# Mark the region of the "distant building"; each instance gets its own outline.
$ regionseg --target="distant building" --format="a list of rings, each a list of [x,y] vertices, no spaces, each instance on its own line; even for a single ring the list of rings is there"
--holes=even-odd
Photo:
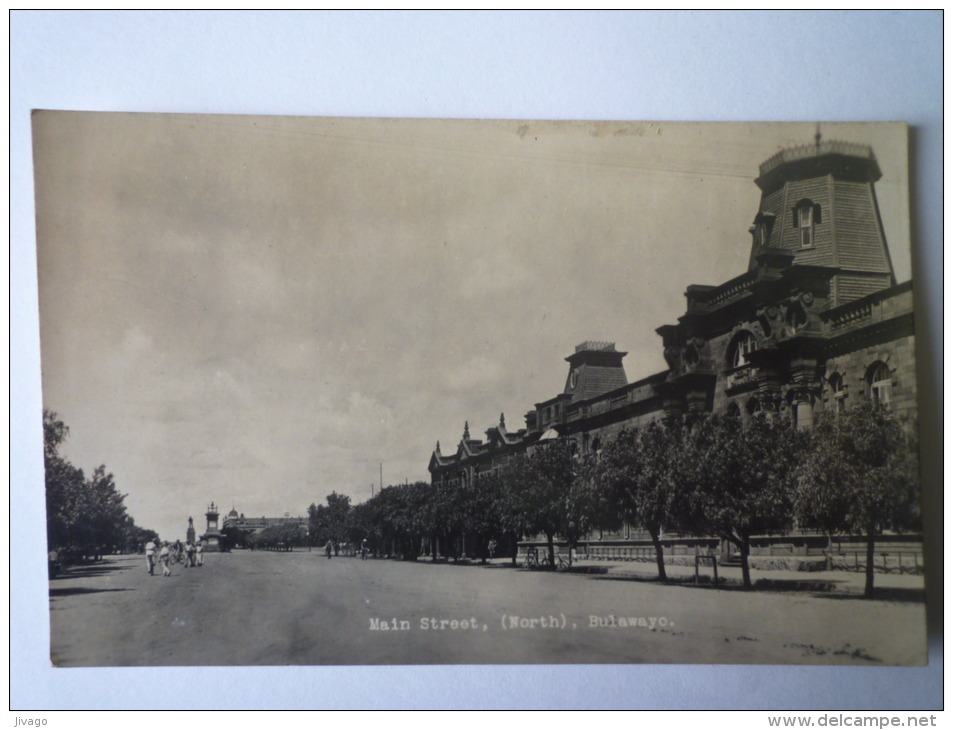
[[[744,417],[762,410],[777,412],[802,428],[810,427],[816,414],[828,408],[843,409],[863,399],[873,399],[915,420],[916,402],[912,282],[896,283],[873,186],[882,174],[871,147],[818,139],[816,144],[781,151],[762,164],[756,181],[762,197],[752,223],[748,271],[718,286],[691,285],[686,290],[687,308],[677,323],[657,328],[668,369],[629,384],[622,363],[624,356],[611,342],[583,342],[566,359],[569,365],[563,392],[534,406],[525,416],[525,428],[509,432],[501,415],[499,424],[485,431],[486,439],[471,439],[467,423],[461,441],[447,454],[437,444],[428,467],[434,484],[461,484],[505,464],[510,457],[553,438],[572,439],[581,453],[596,451],[622,431],[675,415],[734,412]],[[639,538],[639,532],[628,527],[622,533],[600,533],[593,538]]]
[[[240,533],[240,544],[243,544],[245,539],[250,536],[263,531],[269,527],[290,523],[302,525],[307,531],[308,527],[308,517],[292,517],[287,513],[281,517],[248,517],[232,508],[223,520],[222,532],[226,534]]]

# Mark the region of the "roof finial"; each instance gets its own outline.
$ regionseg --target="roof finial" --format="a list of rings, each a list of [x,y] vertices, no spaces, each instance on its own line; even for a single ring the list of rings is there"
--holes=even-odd
[[[439,439],[436,443],[436,445],[435,452],[439,454],[440,452],[440,444]]]
[[[821,137],[820,124],[818,121],[816,125],[815,139],[815,143],[816,147],[820,147],[821,141]]]
[[[505,423],[504,415],[501,411],[499,425],[500,429],[504,430],[504,432],[506,428]]]
[[[469,440],[470,438],[469,428],[468,425],[468,421],[465,421],[465,425],[463,437],[464,440]]]

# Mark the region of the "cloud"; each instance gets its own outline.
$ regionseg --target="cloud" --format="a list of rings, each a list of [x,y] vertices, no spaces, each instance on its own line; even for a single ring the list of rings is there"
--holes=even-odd
[[[498,383],[505,373],[504,369],[499,363],[484,356],[477,356],[450,370],[445,377],[445,383],[449,389],[458,391],[463,390],[481,389]]]

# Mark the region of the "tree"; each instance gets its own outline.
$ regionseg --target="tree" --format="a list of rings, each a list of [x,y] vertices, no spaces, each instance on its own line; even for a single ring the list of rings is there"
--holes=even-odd
[[[753,535],[786,533],[793,524],[794,495],[797,484],[797,467],[803,454],[804,434],[775,414],[761,412],[745,423],[737,416],[714,415],[695,423],[685,443],[685,448],[679,461],[677,478],[686,493],[675,509],[681,524],[694,534],[714,534],[735,545],[740,553],[744,586],[751,588],[749,563],[750,539]]]
[[[508,493],[505,507],[510,523],[519,526],[519,532],[529,535],[542,533],[546,535],[550,566],[556,565],[554,539],[557,533],[572,542],[583,532],[588,521],[588,496],[579,463],[574,457],[574,451],[569,441],[557,440],[552,442],[538,445],[529,453],[518,456],[505,469],[503,478]]]
[[[113,551],[123,543],[124,528],[127,517],[124,501],[126,495],[120,493],[116,487],[112,473],[107,473],[104,464],[95,469],[87,484],[87,513],[84,525],[87,535],[84,544],[95,546],[97,555],[103,548]]]
[[[797,496],[797,514],[804,524],[819,526],[829,535],[841,531],[864,534],[866,538],[866,575],[864,596],[872,597],[874,585],[874,547],[877,536],[886,528],[900,529],[916,524],[918,517],[918,471],[916,439],[893,414],[880,404],[866,402],[844,412],[827,411],[818,418],[810,435],[810,448],[800,471],[801,478]]]
[[[676,466],[681,446],[680,432],[675,428],[653,423],[637,432],[626,431],[603,449],[600,460],[595,464],[595,480],[602,503],[618,505],[618,512],[625,521],[642,527],[649,533],[655,549],[659,580],[667,580],[660,536],[665,523],[670,521],[676,481]]]
[[[312,545],[324,544],[331,540],[336,543],[344,541],[347,537],[349,528],[350,497],[333,492],[326,497],[327,504],[317,505],[311,504],[308,509],[309,527],[310,540]]]
[[[474,537],[477,545],[477,550],[482,562],[486,562],[488,556],[487,551],[488,540],[502,535],[504,531],[502,509],[505,486],[499,474],[491,471],[477,476],[471,481],[466,482],[456,489],[453,495],[451,509],[457,515],[459,528],[465,533]]]
[[[136,526],[127,512],[124,502],[126,496],[118,491],[112,474],[108,473],[104,465],[97,467],[90,478],[60,455],[59,450],[69,433],[69,429],[54,412],[44,409],[43,418],[48,543],[51,549],[68,549],[80,555],[100,555],[105,551],[135,549],[144,531]]]

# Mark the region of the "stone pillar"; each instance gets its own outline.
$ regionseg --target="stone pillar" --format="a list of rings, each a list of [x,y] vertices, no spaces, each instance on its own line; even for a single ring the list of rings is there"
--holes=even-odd
[[[686,404],[683,390],[677,383],[671,382],[666,382],[655,386],[656,392],[661,396],[663,409],[666,421],[678,421],[683,417],[686,411]]]
[[[688,392],[686,397],[687,411],[690,416],[703,416],[707,413],[708,395],[706,391],[697,389],[693,389]]]
[[[816,359],[800,358],[792,363],[792,379],[794,384],[792,406],[794,410],[794,421],[798,429],[808,429],[812,427],[814,402],[821,392],[817,380],[818,367]]]
[[[808,387],[799,387],[794,391],[795,395],[793,405],[795,412],[795,423],[798,429],[802,430],[811,428],[813,424],[813,395]]]

